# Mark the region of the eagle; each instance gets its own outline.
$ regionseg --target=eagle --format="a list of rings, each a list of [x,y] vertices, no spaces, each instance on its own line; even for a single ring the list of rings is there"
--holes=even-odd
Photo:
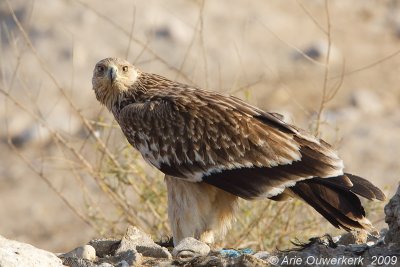
[[[284,122],[281,115],[264,111],[235,97],[177,82],[156,74],[148,73],[142,71],[124,59],[116,58],[106,58],[96,64],[93,73],[92,84],[97,100],[113,114],[128,142],[140,152],[145,161],[164,173],[168,196],[168,216],[175,245],[187,237],[193,237],[207,243],[213,243],[217,234],[224,234],[230,226],[238,199],[242,198],[247,200],[266,199],[281,201],[292,198],[301,199],[311,206],[334,226],[348,231],[362,229],[371,232],[374,228],[365,215],[365,211],[358,196],[371,200],[384,200],[385,196],[382,191],[364,178],[344,172],[344,164],[333,147],[326,142],[294,126]]]

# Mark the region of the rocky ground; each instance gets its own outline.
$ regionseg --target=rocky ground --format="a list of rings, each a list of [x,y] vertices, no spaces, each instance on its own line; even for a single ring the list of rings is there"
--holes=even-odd
[[[379,237],[368,236],[364,233],[349,233],[333,238],[328,235],[316,238],[312,238],[306,243],[297,243],[296,247],[283,251],[262,251],[254,252],[249,249],[215,249],[193,238],[186,238],[173,248],[166,243],[162,244],[154,242],[150,236],[135,227],[129,227],[122,239],[96,239],[67,253],[56,255],[29,245],[0,237],[0,266],[9,267],[19,266],[30,267],[55,267],[59,266],[82,267],[100,267],[157,266],[291,266],[400,266],[400,185],[396,193],[385,207],[386,221],[388,228],[381,230]]]

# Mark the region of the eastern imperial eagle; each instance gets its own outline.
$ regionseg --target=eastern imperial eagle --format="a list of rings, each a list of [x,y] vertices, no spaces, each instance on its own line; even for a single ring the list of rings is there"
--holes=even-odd
[[[173,235],[174,245],[186,237],[194,237],[208,243],[213,243],[215,231],[227,230],[238,197],[249,200],[258,199],[282,200],[292,197],[304,200],[336,227],[340,227],[346,230],[359,229],[372,230],[372,225],[365,217],[365,212],[357,195],[373,200],[385,200],[383,192],[367,180],[343,171],[343,163],[333,148],[325,142],[297,128],[282,121],[280,115],[266,112],[235,97],[224,95],[173,81],[159,75],[142,72],[125,60],[114,58],[107,58],[97,63],[94,69],[92,84],[97,99],[111,111],[130,144],[138,150],[146,161],[164,173],[168,194],[168,213]]]

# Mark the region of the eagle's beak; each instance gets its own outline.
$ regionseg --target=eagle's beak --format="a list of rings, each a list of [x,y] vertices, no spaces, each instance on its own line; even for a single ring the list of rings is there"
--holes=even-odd
[[[115,67],[111,67],[108,72],[108,76],[112,84],[114,82],[117,77],[117,68]]]

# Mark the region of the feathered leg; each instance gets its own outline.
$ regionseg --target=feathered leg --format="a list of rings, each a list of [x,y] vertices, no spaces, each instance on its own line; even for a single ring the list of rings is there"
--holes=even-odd
[[[237,201],[237,197],[208,184],[188,182],[181,179],[169,176],[165,176],[168,194],[168,214],[173,236],[174,245],[178,244],[180,240],[186,237],[193,237],[207,243],[213,243],[216,233],[225,231],[229,228],[232,217]]]

